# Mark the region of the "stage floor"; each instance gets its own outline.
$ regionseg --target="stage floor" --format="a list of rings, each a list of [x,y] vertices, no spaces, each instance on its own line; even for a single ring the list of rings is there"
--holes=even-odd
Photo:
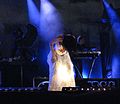
[[[120,102],[120,89],[102,90],[100,91],[96,90],[92,90],[86,91],[88,90],[74,91],[76,90],[72,91],[47,91],[43,89],[39,88],[27,87],[28,88],[23,87],[25,88],[19,87],[21,88],[1,88],[0,91],[0,104],[29,104],[27,103],[34,104],[47,104],[45,103],[54,104],[86,104],[119,104]]]

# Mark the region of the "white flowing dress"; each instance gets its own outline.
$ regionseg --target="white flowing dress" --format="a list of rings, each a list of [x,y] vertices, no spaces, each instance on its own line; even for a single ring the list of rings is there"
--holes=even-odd
[[[50,50],[50,54],[49,52],[47,62],[49,66],[49,80],[48,91],[62,91],[62,88],[65,87],[75,87],[75,79],[74,74],[73,65],[68,52],[66,51],[67,52],[63,55],[58,55],[57,53],[57,61],[56,59],[53,63],[52,60],[52,53]]]

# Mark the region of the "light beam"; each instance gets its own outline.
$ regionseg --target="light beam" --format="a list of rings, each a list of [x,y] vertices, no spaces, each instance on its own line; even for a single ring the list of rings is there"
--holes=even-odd
[[[28,10],[29,20],[31,24],[37,27],[39,27],[40,23],[40,17],[39,8],[38,10],[35,4],[32,0],[27,0]]]
[[[106,0],[103,0],[104,5],[106,10],[107,10],[108,15],[110,19],[110,22],[114,33],[115,43],[114,50],[113,51],[112,66],[112,78],[120,78],[120,21],[119,17],[116,13],[114,9],[110,6]]]
[[[47,0],[41,0],[40,17],[40,34],[42,38],[46,41],[50,41],[57,36],[63,32],[62,25],[62,20],[60,15],[56,8]]]

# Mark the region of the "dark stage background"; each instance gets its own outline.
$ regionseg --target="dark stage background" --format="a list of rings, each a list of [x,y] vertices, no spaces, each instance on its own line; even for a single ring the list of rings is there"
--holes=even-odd
[[[107,77],[106,75],[107,71],[111,71],[111,53],[112,45],[110,44],[114,44],[112,36],[113,34],[111,28],[109,28],[109,25],[104,25],[102,22],[102,18],[104,17],[104,10],[101,0],[50,0],[50,1],[55,7],[59,12],[62,18],[64,29],[63,29],[65,33],[69,33],[73,35],[77,38],[79,36],[83,36],[85,37],[85,41],[84,43],[85,47],[94,48],[103,52],[101,55],[102,56],[102,60],[101,61],[101,57],[98,57],[95,64],[91,78],[100,78]],[[23,31],[27,31],[25,26],[30,23],[28,13],[27,0],[0,0],[0,58],[8,58],[12,57],[15,46],[15,37],[13,33],[17,28],[21,27]],[[33,77],[41,76],[42,77],[48,77],[48,66],[46,61],[47,59],[48,49],[47,52],[48,46],[45,42],[41,37],[37,36],[37,37],[30,48],[30,52],[31,52],[33,56],[37,57],[37,60],[31,62],[26,65],[24,65],[20,63],[16,65],[16,62],[11,64],[7,63],[7,64],[0,63],[0,76],[1,84],[2,86],[2,82],[14,82],[15,77],[18,83],[17,84],[21,85],[21,70],[21,66],[23,66],[23,76],[24,84],[27,86],[32,86],[32,81]],[[87,78],[88,71],[91,64],[91,60],[87,59],[86,61],[86,59],[82,61],[84,62],[83,68],[82,70],[81,67],[78,67],[79,71],[83,70],[82,73],[84,78]],[[109,0],[109,3],[112,4],[115,9],[119,9],[120,1],[118,0]],[[38,0],[33,0],[39,11],[40,9],[40,1]],[[106,63],[104,59],[106,52],[107,51],[108,58],[109,57],[107,62]],[[5,83],[5,86],[10,86],[8,85],[14,86],[15,84],[13,83]],[[81,63],[80,59],[76,62]],[[105,16],[106,19],[108,17],[106,16]],[[103,24],[105,27],[104,29]],[[107,33],[107,35],[104,34]],[[105,73],[105,75],[102,74]]]

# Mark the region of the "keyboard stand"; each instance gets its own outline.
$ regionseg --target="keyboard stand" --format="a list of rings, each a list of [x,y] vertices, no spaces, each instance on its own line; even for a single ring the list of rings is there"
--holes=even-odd
[[[88,74],[88,78],[92,77],[91,76],[91,72],[92,73],[95,62],[97,58],[98,57],[96,57],[92,59],[92,64],[90,70]]]
[[[74,52],[69,55],[71,55],[73,60],[77,59],[81,59],[83,56],[83,58],[92,59],[92,64],[90,68],[90,70],[88,74],[88,78],[92,77],[91,76],[91,72],[92,73],[95,62],[98,57],[101,53],[100,51],[92,51],[94,52],[90,51],[92,52]],[[76,68],[78,73],[81,78],[83,78],[82,74],[79,72],[79,70],[75,64],[74,62],[75,69]]]

